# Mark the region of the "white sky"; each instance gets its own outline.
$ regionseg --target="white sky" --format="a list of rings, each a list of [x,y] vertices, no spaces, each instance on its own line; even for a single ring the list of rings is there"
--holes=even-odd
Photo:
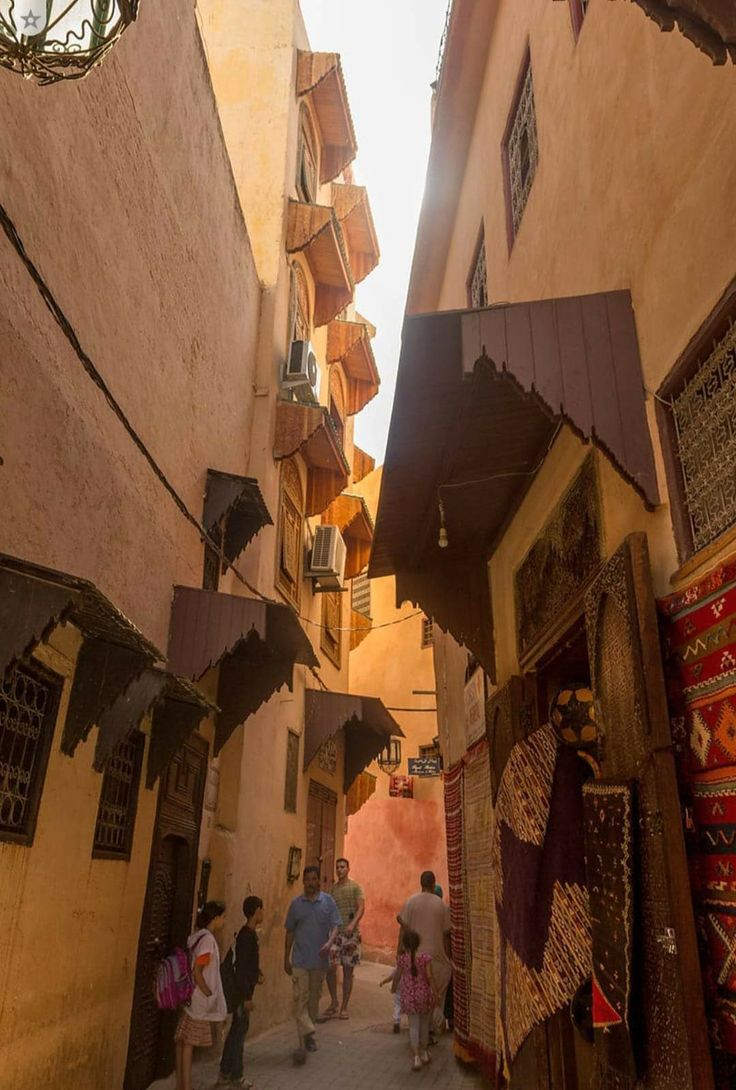
[[[311,46],[316,51],[340,52],[359,146],[354,169],[356,182],[367,186],[381,249],[381,261],[377,269],[357,288],[357,309],[378,328],[373,345],[382,381],[379,394],[356,419],[356,442],[382,463],[390,418],[407,287],[424,184],[430,136],[430,85],[433,80],[449,0],[300,0]]]

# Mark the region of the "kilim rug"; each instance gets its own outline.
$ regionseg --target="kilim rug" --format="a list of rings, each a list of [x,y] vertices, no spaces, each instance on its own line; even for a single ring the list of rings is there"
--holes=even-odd
[[[450,910],[452,931],[453,989],[455,1049],[459,1058],[469,1061],[473,1058],[469,1048],[468,965],[471,957],[468,945],[469,935],[464,884],[463,833],[463,792],[465,767],[462,759],[443,775],[444,789]]]
[[[463,834],[465,879],[472,959],[469,965],[469,1049],[484,1074],[493,1081],[497,1076],[496,1037],[495,920],[492,874],[492,823],[493,819],[490,759],[488,742],[484,739],[471,748],[465,756]]]
[[[732,558],[703,579],[660,602],[667,667],[672,731],[676,744],[688,851],[705,991],[718,1085],[724,1090],[736,1087],[736,558]]]
[[[589,909],[584,866],[582,792],[585,767],[574,751],[560,747],[550,726],[545,725],[514,746],[502,777],[496,801],[493,855],[494,890],[499,930],[497,961],[498,1026],[505,1074],[531,1030],[569,1003],[591,972],[591,947]]]
[[[634,910],[632,788],[630,783],[594,781],[584,785],[583,793],[586,868],[589,895],[592,938],[592,1011],[597,1059],[605,1067],[611,1067],[626,1078],[622,1085],[632,1086],[636,1077],[636,1067],[631,1036],[632,960]]]

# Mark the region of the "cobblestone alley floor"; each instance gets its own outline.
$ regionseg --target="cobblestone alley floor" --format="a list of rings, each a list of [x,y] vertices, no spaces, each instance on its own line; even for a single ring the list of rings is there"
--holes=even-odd
[[[453,1056],[451,1035],[444,1036],[430,1052],[434,1061],[420,1072],[411,1072],[408,1036],[404,1018],[401,1035],[393,1035],[391,1021],[392,997],[386,988],[379,989],[378,982],[387,973],[383,965],[363,964],[358,970],[349,1021],[333,1020],[318,1027],[319,1050],[309,1056],[304,1067],[295,1067],[290,1056],[297,1042],[294,1024],[290,1021],[246,1043],[246,1077],[254,1082],[257,1090],[400,1090],[405,1087],[420,1090],[481,1090],[485,1084],[476,1074],[459,1064]],[[202,1063],[195,1066],[194,1090],[211,1090],[217,1078],[217,1063]],[[151,1090],[174,1090],[174,1077],[154,1084]]]

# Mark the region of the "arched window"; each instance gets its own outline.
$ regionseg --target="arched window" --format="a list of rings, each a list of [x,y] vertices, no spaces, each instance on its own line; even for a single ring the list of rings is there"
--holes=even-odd
[[[298,608],[300,600],[303,544],[304,496],[297,466],[292,460],[285,460],[282,465],[278,526],[277,585],[284,595]]]
[[[344,446],[345,414],[346,397],[341,370],[338,365],[333,365],[330,370],[329,391],[329,414],[340,441],[341,446]]]
[[[289,342],[296,340],[310,341],[311,336],[311,313],[308,287],[305,274],[300,265],[295,263],[291,269],[290,308],[289,327]]]
[[[318,188],[318,145],[313,125],[306,106],[302,105],[300,113],[300,122],[296,185],[299,199],[312,204],[316,200]]]

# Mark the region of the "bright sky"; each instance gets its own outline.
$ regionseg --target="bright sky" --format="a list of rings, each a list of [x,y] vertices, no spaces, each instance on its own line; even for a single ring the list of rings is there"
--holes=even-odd
[[[354,169],[356,182],[367,186],[381,249],[381,261],[377,269],[357,288],[357,309],[378,328],[373,345],[382,380],[379,394],[356,419],[356,442],[382,463],[390,418],[407,287],[424,184],[429,145],[431,89],[449,0],[300,0],[312,49],[340,53],[359,146]]]

